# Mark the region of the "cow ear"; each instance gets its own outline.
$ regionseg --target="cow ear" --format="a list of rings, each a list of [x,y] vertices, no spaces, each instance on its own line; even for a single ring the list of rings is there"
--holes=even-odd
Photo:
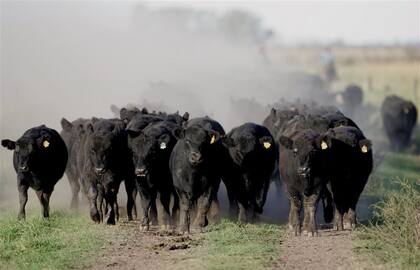
[[[16,147],[16,142],[8,139],[5,139],[1,141],[1,145],[6,148],[10,150],[14,150]]]
[[[235,145],[234,140],[230,137],[226,136],[222,136],[221,139],[223,145],[227,147],[234,147]]]
[[[210,138],[210,144],[213,144],[217,142],[220,138],[220,134],[218,132],[211,130],[208,131]]]
[[[269,136],[264,136],[259,139],[260,144],[266,149],[270,149],[273,145],[273,139]]]
[[[185,130],[181,128],[174,128],[172,132],[175,138],[179,139],[183,139],[185,135]]]
[[[188,121],[190,116],[188,112],[185,112],[182,117],[184,120],[184,121]]]
[[[159,137],[159,145],[160,149],[164,150],[165,149],[166,149],[170,141],[170,136],[168,134],[164,134]]]
[[[142,114],[148,114],[149,113],[147,109],[148,108],[143,107],[141,111]]]
[[[294,144],[292,139],[289,139],[291,138],[285,136],[281,136],[279,139],[279,143],[284,146],[284,147],[288,149],[292,149]]]
[[[362,153],[366,153],[371,150],[372,146],[372,142],[371,141],[367,139],[364,139],[359,141],[359,145]]]
[[[72,130],[73,126],[72,123],[70,123],[67,119],[63,118],[61,120],[61,125],[63,129],[63,130],[68,131],[68,132]]]

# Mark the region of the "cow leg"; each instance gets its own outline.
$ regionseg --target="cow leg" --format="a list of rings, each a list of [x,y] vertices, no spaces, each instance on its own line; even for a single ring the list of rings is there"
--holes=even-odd
[[[103,208],[107,206],[105,205],[104,204],[104,190],[102,186],[103,185],[97,185],[98,195],[96,201],[98,211],[99,215],[99,218],[100,222],[103,222],[104,212],[105,214],[106,209]]]
[[[295,236],[296,236],[300,235],[301,231],[300,217],[300,213],[302,205],[301,198],[300,194],[290,195],[290,202],[289,223],[289,229],[294,232]]]
[[[88,195],[90,206],[90,214],[91,218],[94,222],[99,223],[101,219],[97,208],[97,203],[98,192],[97,188],[95,184],[91,184],[91,185],[88,191]]]
[[[124,183],[127,195],[127,215],[128,221],[132,221],[133,219],[133,208],[134,210],[135,215],[136,217],[135,203],[135,199],[136,193],[134,192],[135,188],[134,180],[130,179],[126,179]]]
[[[147,231],[150,229],[150,225],[149,212],[151,208],[153,203],[156,199],[156,195],[153,191],[149,190],[145,190],[142,188],[140,188],[139,191],[142,209],[143,210],[142,217],[141,227],[142,229]]]
[[[19,220],[24,219],[25,219],[26,215],[25,211],[25,207],[28,200],[28,195],[27,193],[29,186],[25,185],[20,183],[20,179],[18,179],[18,183],[19,199],[19,206],[20,204],[18,218]]]
[[[357,222],[356,219],[356,214],[355,207],[350,207],[348,211],[343,218],[343,228],[347,230],[347,229],[352,230],[354,230],[356,227]]]
[[[72,194],[72,197],[70,207],[71,209],[76,210],[78,209],[78,203],[79,205],[78,196],[81,188],[77,177],[75,177],[73,173],[68,173],[68,179],[70,186]]]
[[[343,214],[340,208],[339,210],[337,206],[336,207],[334,217],[334,225],[333,229],[338,231],[339,230],[344,230],[343,223]]]
[[[158,212],[158,216],[162,217],[161,218],[161,225],[163,230],[166,230],[170,229],[171,222],[170,221],[170,194],[168,193],[158,193],[157,208]]]
[[[180,220],[179,224],[181,233],[185,233],[186,232],[190,233],[190,214],[192,203],[190,199],[186,193],[182,192],[178,192],[178,193],[180,200]]]
[[[316,219],[316,210],[319,197],[318,194],[314,194],[310,196],[304,196],[304,215],[305,219],[310,219],[308,220],[304,220],[304,225],[306,225],[306,227],[304,227],[304,235],[306,230],[308,236],[314,236],[318,235]]]
[[[199,197],[197,204],[197,215],[194,224],[200,228],[200,229],[208,225],[208,220],[207,215],[209,211],[212,202],[213,196],[213,187],[211,187]]]
[[[117,205],[116,200],[116,193],[115,189],[109,187],[105,187],[105,190],[104,195],[107,211],[106,216],[107,216],[106,220],[106,224],[111,225],[115,225],[116,221],[115,222],[116,218],[115,207]]]
[[[153,225],[158,225],[158,219],[156,203],[154,200],[151,203],[150,210],[149,208],[150,223]]]
[[[239,213],[239,208],[237,200],[235,194],[235,190],[232,186],[231,184],[231,180],[224,180],[224,182],[226,189],[229,202],[229,214],[230,218],[237,218]]]

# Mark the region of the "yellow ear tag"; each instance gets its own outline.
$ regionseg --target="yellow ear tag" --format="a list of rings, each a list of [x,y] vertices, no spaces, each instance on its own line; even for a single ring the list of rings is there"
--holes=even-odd
[[[43,143],[43,147],[46,148],[48,148],[50,144],[46,139]]]
[[[361,148],[361,150],[363,153],[367,153],[368,151],[368,147],[365,145],[364,144]]]
[[[269,149],[271,147],[271,143],[269,142],[265,142],[264,141],[263,146],[265,149]]]
[[[211,144],[215,143],[216,139],[214,135],[211,137],[210,144]]]
[[[324,141],[322,141],[321,144],[321,149],[324,150],[328,148],[328,146],[326,142]]]

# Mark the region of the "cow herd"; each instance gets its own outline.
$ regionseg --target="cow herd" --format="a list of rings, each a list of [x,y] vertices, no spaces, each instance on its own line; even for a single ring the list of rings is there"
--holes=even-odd
[[[181,232],[190,232],[191,227],[202,229],[217,215],[219,206],[217,195],[221,181],[226,186],[230,216],[242,222],[255,222],[263,211],[270,183],[274,177],[279,175],[290,203],[289,226],[295,235],[304,234],[312,236],[317,234],[316,211],[318,203],[322,202],[325,222],[332,222],[335,230],[352,229],[356,226],[356,206],[373,167],[372,144],[354,122],[334,107],[283,102],[272,109],[261,125],[253,123],[245,123],[226,133],[220,123],[208,117],[190,118],[189,114],[150,112],[146,109],[121,108],[119,118],[108,119],[96,118],[75,120],[71,122],[63,118],[61,134],[43,125],[29,129],[16,141],[2,140],[2,146],[14,151],[13,164],[17,174],[20,207],[19,218],[25,218],[25,206],[28,198],[27,191],[29,187],[34,189],[41,203],[44,217],[49,217],[49,199],[57,181],[66,173],[72,191],[71,208],[77,208],[80,189],[89,204],[90,218],[97,223],[115,224],[119,217],[118,194],[120,186],[123,181],[127,195],[126,207],[128,220],[137,219],[137,213],[141,213],[141,227],[148,231],[150,224],[159,224],[166,231],[178,227]],[[395,149],[399,150],[407,146],[417,115],[415,106],[393,95],[387,98],[381,108],[385,129]],[[136,196],[140,196],[141,210],[136,207]]]

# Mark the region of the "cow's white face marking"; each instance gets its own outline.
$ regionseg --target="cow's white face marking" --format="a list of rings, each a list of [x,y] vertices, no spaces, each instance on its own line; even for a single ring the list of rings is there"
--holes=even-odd
[[[212,135],[210,142],[210,144],[213,144],[216,140],[215,135]]]
[[[368,147],[365,145],[364,144],[361,148],[361,150],[363,153],[367,153],[368,151]]]
[[[163,149],[161,150],[166,149],[167,146],[165,142],[161,142],[160,147],[160,149]]]
[[[321,144],[321,149],[324,150],[328,148],[328,144],[324,141],[322,141]]]
[[[49,141],[46,140],[42,142],[44,143],[42,144],[44,148],[48,148],[50,144]]]
[[[264,141],[263,146],[265,149],[269,149],[271,147],[271,143],[269,142],[265,142]]]

